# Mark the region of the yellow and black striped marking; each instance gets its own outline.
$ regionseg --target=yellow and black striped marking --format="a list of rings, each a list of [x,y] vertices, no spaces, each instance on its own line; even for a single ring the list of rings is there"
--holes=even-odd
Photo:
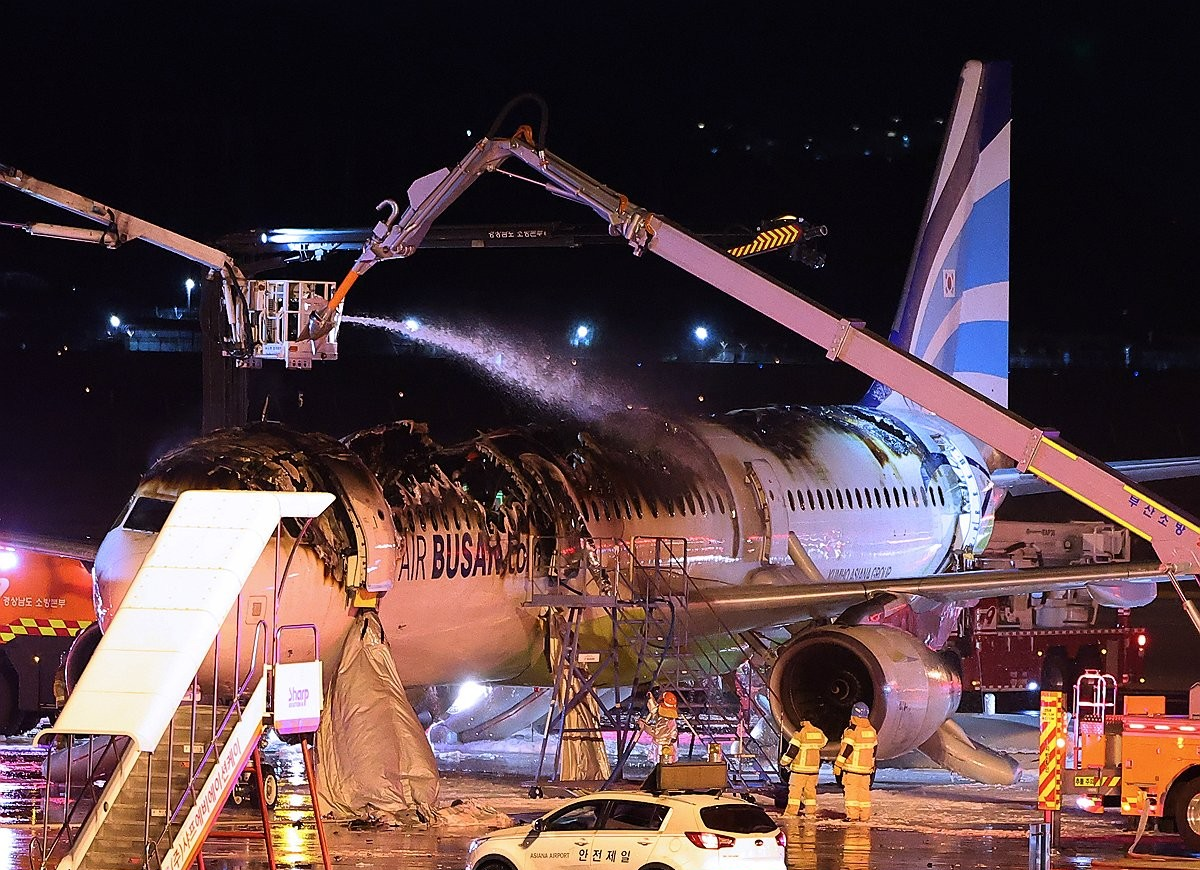
[[[749,243],[729,249],[728,253],[735,258],[743,258],[789,246],[795,243],[802,235],[800,225],[793,223],[787,225],[762,231]]]
[[[77,635],[93,621],[87,620],[83,621],[77,620],[26,618],[21,618],[11,623],[0,627],[0,643],[6,643],[18,636],[33,636],[52,637],[56,636],[73,637]]]

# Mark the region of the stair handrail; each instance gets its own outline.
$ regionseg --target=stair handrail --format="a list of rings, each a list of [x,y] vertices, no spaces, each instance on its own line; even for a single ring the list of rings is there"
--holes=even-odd
[[[48,861],[59,845],[64,842],[73,849],[83,844],[85,852],[94,839],[121,789],[136,766],[141,754],[136,747],[136,742],[127,735],[103,735],[108,741],[101,754],[101,760],[111,751],[116,751],[116,741],[122,737],[129,738],[125,748],[117,757],[117,762],[96,798],[92,807],[73,834],[70,826],[76,810],[82,803],[82,795],[71,803],[71,752],[68,744],[64,805],[64,819],[52,842],[45,846],[40,870],[46,870]],[[92,778],[92,752],[89,748],[89,775],[85,791],[95,792],[95,784]],[[48,814],[43,815],[43,841],[48,835]],[[46,806],[49,806],[50,781],[48,777],[46,788]],[[98,735],[88,735],[89,747]],[[47,762],[51,753],[47,752]]]
[[[654,540],[656,564],[652,568],[659,574],[666,570],[676,574],[683,580],[682,595],[690,608],[696,598],[688,593],[696,587],[695,580],[687,570],[686,538],[634,538],[634,546],[631,550],[635,565],[643,570],[652,570],[639,563],[636,554],[636,543],[641,540]],[[730,638],[739,639],[740,634],[732,631],[709,602],[700,595],[700,602],[706,607],[717,626]],[[763,709],[751,687],[747,685],[745,691],[752,708],[758,712],[761,718],[769,719],[771,712]],[[682,557],[676,554],[673,546],[665,547],[668,560],[665,566],[660,563],[663,543],[681,540],[684,545],[684,553]],[[720,672],[719,663],[702,647],[699,652],[688,653],[701,659],[716,673]],[[747,659],[750,669],[758,675],[764,686],[770,692],[770,684],[766,674],[753,663],[753,652]],[[771,767],[777,771],[777,764],[772,760]],[[758,741],[751,741],[757,745]]]
[[[189,779],[181,791],[179,800],[171,807],[169,776],[166,785],[168,790],[166,803],[171,808],[164,824],[164,829],[154,841],[156,843],[169,833],[173,824],[191,808],[187,798],[189,792],[193,801],[196,797],[196,787],[199,774],[216,748],[216,735],[223,735],[229,727],[236,711],[240,715],[242,698],[250,691],[251,681],[258,672],[260,660],[265,669],[268,652],[268,626],[264,618],[256,622],[251,648],[252,654],[249,669],[241,684],[235,687],[233,702],[206,745],[204,753],[196,764],[194,753],[189,753]],[[193,694],[190,743],[195,744],[195,710],[199,699]],[[173,739],[169,743],[169,765],[173,752]],[[262,658],[258,658],[260,639]],[[170,726],[170,732],[173,737],[174,722]],[[217,706],[214,698],[214,721]],[[237,629],[240,636],[241,627],[240,622]],[[214,658],[216,653],[214,641]]]

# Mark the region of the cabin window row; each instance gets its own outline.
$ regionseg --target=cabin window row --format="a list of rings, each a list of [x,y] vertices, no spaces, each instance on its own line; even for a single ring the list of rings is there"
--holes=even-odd
[[[464,505],[440,506],[436,508],[412,508],[394,512],[401,529],[415,530],[419,527],[423,531],[430,527],[435,531],[450,531],[452,527],[458,532],[466,528],[483,528],[485,523],[477,508]]]
[[[580,511],[584,521],[610,521],[623,519],[644,519],[647,514],[656,519],[661,515],[672,517],[717,514],[726,514],[727,509],[721,495],[697,488],[693,491],[686,491],[673,498],[656,499],[652,497],[637,494],[610,499],[585,498],[580,500]]]
[[[885,509],[911,507],[945,506],[945,494],[941,485],[926,487],[928,488],[887,486],[836,489],[830,488],[787,491],[788,502],[792,511],[863,509]]]

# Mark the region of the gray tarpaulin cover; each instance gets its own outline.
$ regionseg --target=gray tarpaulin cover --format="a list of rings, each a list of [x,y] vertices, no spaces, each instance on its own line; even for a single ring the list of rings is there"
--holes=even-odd
[[[317,736],[321,800],[335,818],[371,820],[394,825],[422,825],[436,821],[439,778],[434,754],[400,681],[376,614],[369,612],[359,617],[348,634],[342,657],[332,682]]]

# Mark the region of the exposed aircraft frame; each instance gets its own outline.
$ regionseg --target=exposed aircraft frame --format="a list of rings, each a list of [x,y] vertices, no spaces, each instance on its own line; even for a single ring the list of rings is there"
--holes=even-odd
[[[531,129],[522,126],[511,139],[481,139],[453,169],[438,170],[415,181],[409,188],[409,205],[404,213],[379,222],[318,324],[310,324],[310,335],[319,336],[335,322],[333,314],[356,279],[378,262],[414,254],[435,220],[483,174],[496,172],[509,157],[515,157],[547,180],[547,192],[589,207],[608,223],[610,233],[625,239],[638,257],[649,250],[825,349],[828,358],[843,361],[1015,460],[1019,472],[1029,471],[1148,541],[1171,579],[1195,628],[1200,632],[1200,612],[1183,595],[1175,579],[1177,574],[1194,574],[1200,566],[1200,524],[1133,485],[1128,478],[1080,452],[866,329],[864,323],[843,319],[817,303],[704,242],[668,220],[640,207],[534,143]]]

